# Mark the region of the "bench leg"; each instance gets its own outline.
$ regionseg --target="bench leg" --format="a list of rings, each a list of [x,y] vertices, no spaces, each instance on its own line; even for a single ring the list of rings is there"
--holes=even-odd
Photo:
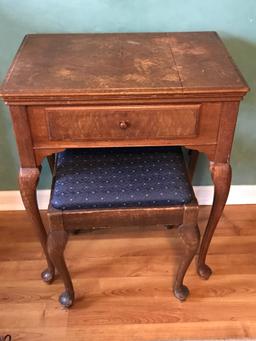
[[[74,291],[70,275],[65,262],[64,256],[64,252],[68,237],[67,231],[63,230],[54,230],[49,232],[48,236],[47,245],[49,255],[53,263],[60,275],[64,283],[65,291],[61,294],[59,298],[59,302],[65,307],[69,307],[73,304],[74,300]]]
[[[182,301],[186,300],[187,296],[188,296],[189,292],[188,288],[183,284],[183,280],[187,270],[197,251],[200,241],[200,232],[198,226],[194,224],[184,224],[179,227],[179,235],[183,242],[185,247],[185,252],[178,269],[178,271],[174,285],[173,290],[175,297]]]

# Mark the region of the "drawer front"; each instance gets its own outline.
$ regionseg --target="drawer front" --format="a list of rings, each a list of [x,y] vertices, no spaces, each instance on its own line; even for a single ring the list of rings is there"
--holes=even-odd
[[[200,109],[200,105],[187,105],[155,106],[153,108],[145,107],[125,107],[121,108],[111,107],[98,108],[92,107],[54,107],[45,109],[46,119],[48,127],[48,136],[50,141],[70,141],[93,140],[123,140],[130,139],[134,140],[147,139],[171,139],[188,137],[196,137],[198,134],[198,126]]]

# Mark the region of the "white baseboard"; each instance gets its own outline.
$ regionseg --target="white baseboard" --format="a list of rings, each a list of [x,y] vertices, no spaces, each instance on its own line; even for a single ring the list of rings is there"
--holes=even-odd
[[[237,204],[256,204],[256,185],[232,185],[231,188],[227,203],[228,205]],[[0,191],[0,211],[20,210],[24,210],[24,208],[19,191]],[[213,197],[213,186],[194,186],[194,190],[197,198],[200,205],[211,205]],[[37,195],[40,209],[47,209],[49,200],[50,190],[38,190]]]
[[[19,191],[0,191],[0,211],[10,211],[23,210],[25,209],[22,201],[21,196]],[[49,201],[50,194],[50,190],[37,190],[37,196],[40,210],[41,209],[47,209]]]

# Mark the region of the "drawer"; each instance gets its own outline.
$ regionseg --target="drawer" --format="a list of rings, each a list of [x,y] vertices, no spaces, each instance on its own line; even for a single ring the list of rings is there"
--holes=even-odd
[[[149,107],[142,106],[111,107],[51,107],[45,108],[45,112],[48,129],[48,137],[50,141],[59,141],[110,140],[124,140],[128,139],[132,140],[149,139],[171,139],[189,137],[196,137],[198,133],[200,105],[197,104],[193,105],[168,105]]]

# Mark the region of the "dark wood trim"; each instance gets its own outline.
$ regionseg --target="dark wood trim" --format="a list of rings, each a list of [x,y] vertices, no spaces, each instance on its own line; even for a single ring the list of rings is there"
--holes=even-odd
[[[138,208],[99,210],[64,211],[63,212],[63,220],[65,228],[74,230],[77,228],[105,227],[126,226],[130,226],[162,224],[169,224],[178,225],[183,222],[184,208],[183,206],[173,206],[171,207]]]

